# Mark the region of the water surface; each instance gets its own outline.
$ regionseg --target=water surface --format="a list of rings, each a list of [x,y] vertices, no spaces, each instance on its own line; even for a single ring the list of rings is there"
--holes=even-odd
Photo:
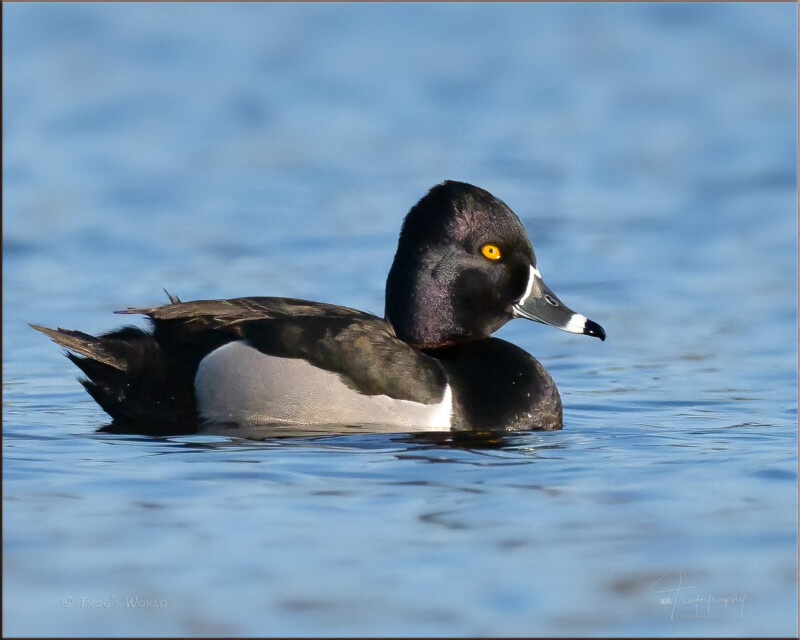
[[[797,634],[796,5],[736,4],[197,5],[10,4],[3,10],[3,634],[7,635],[587,635],[724,636]],[[96,433],[108,419],[75,382],[76,369],[27,322],[99,332],[119,325],[113,310],[165,302],[162,286],[184,299],[274,294],[332,302],[383,314],[383,288],[403,214],[429,187],[449,177],[488,188],[518,213],[531,234],[545,281],[568,305],[605,326],[606,343],[518,320],[498,332],[540,358],[559,386],[564,404],[564,431],[521,434],[493,444],[440,442],[388,434],[249,441],[203,436],[158,439]]]

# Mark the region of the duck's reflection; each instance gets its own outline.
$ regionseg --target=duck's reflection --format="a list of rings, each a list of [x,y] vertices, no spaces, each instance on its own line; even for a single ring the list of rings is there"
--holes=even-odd
[[[279,444],[285,446],[329,446],[358,449],[393,448],[418,451],[434,449],[487,450],[512,450],[519,452],[530,448],[541,449],[563,448],[565,444],[558,436],[560,432],[546,431],[473,431],[396,433],[389,428],[382,430],[374,426],[342,425],[258,425],[244,427],[227,424],[202,424],[195,422],[172,423],[168,424],[114,421],[98,429],[98,433],[167,439],[202,448],[216,448],[226,446],[259,446]]]

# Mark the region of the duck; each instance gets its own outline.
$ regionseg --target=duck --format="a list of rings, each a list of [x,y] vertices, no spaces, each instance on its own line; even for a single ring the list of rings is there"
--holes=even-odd
[[[491,335],[513,318],[527,319],[573,333],[606,339],[604,328],[566,306],[543,282],[531,242],[520,219],[504,202],[480,187],[449,179],[431,188],[406,214],[386,284],[384,317],[337,305],[291,298],[265,297],[185,301],[167,293],[169,304],[152,307],[131,307],[114,313],[143,315],[150,321],[147,330],[130,325],[98,336],[72,330],[31,325],[65,349],[67,357],[82,371],[84,388],[113,421],[114,430],[156,434],[220,432],[255,437],[313,429],[319,433],[364,432],[454,432],[497,433],[562,429],[563,409],[557,386],[542,364],[522,348]]]

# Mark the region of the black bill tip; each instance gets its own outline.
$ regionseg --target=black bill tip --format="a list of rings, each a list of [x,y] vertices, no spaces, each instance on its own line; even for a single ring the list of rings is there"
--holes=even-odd
[[[602,341],[604,341],[606,337],[606,334],[604,330],[600,325],[593,321],[587,319],[584,328],[583,333],[586,335],[597,337]]]

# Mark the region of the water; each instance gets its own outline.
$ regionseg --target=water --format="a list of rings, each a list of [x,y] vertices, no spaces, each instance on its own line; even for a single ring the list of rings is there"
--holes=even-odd
[[[797,635],[796,5],[756,3],[679,5],[361,5],[7,5],[3,7],[3,634],[7,635]],[[428,188],[447,177],[488,188],[517,212],[531,233],[545,280],[567,304],[605,326],[606,343],[515,320],[498,333],[539,357],[559,385],[565,407],[563,432],[521,434],[491,446],[425,441],[402,435],[360,435],[253,442],[212,437],[149,438],[95,433],[107,418],[75,381],[76,369],[26,322],[98,332],[119,325],[114,309],[165,302],[162,286],[183,299],[283,294],[383,312],[383,287],[403,214]]]

